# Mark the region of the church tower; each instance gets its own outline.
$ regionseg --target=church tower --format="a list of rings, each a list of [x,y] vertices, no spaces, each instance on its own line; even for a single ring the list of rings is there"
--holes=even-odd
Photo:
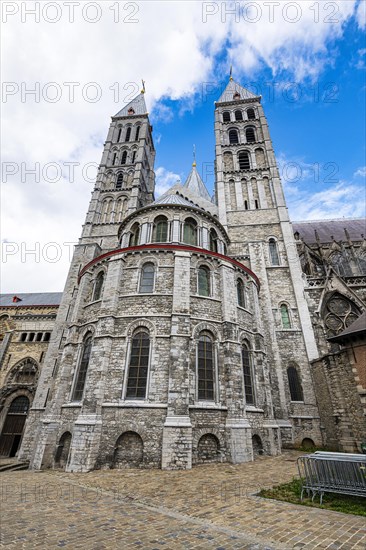
[[[317,358],[318,354],[305,295],[301,268],[276,161],[267,121],[261,102],[261,98],[239,85],[231,78],[216,105],[215,116],[216,159],[216,198],[219,210],[219,219],[227,230],[230,240],[229,255],[245,263],[257,274],[261,282],[260,303],[263,331],[270,368],[275,416],[281,429],[282,445],[300,444],[298,438],[304,427],[309,428],[313,441],[321,441],[315,396],[311,379],[309,362]]]

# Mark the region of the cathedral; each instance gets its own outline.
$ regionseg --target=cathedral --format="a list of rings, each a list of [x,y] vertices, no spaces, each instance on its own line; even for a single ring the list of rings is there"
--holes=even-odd
[[[278,455],[283,448],[314,446],[358,453],[366,433],[366,373],[365,360],[366,258],[365,219],[291,223],[261,99],[231,79],[215,104],[215,193],[211,198],[194,161],[188,178],[155,200],[154,142],[143,91],[112,118],[87,215],[62,295],[3,295],[1,303],[0,454],[17,457],[35,469],[63,468],[72,473],[100,468],[142,468],[185,469],[204,462],[240,463],[253,460],[258,454]],[[10,430],[15,417],[23,419],[17,434]]]

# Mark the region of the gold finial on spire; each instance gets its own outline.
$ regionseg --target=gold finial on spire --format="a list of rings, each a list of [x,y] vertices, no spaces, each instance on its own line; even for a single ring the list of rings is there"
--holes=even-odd
[[[196,167],[196,147],[197,146],[193,145],[193,160],[192,167]]]
[[[146,81],[142,80],[142,86],[141,93],[144,94],[145,94],[145,82]]]
[[[230,79],[228,80],[233,81],[232,72],[232,64],[230,67]]]

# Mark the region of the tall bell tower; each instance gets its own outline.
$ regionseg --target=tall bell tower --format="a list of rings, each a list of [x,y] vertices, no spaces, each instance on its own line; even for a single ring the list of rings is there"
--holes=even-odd
[[[276,417],[281,430],[283,443],[290,445],[296,442],[296,431],[306,419],[316,440],[320,440],[319,424],[309,362],[317,358],[318,354],[310,317],[304,293],[303,281],[291,224],[289,218],[267,121],[260,98],[238,84],[231,77],[216,105],[215,115],[216,165],[216,198],[219,210],[219,219],[227,230],[231,241],[229,254],[247,265],[257,274],[261,282],[260,301],[261,314],[271,374],[271,384]]]

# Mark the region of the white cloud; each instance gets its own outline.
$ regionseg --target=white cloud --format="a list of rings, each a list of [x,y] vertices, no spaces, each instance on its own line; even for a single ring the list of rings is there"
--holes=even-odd
[[[359,28],[365,29],[366,27],[366,0],[360,0],[356,11],[356,17],[358,24]]]
[[[320,2],[320,22],[314,23],[314,12],[308,9],[308,3],[297,3],[302,6],[301,19],[296,23],[285,22],[281,8],[271,24],[263,7],[263,14],[259,22],[254,24],[226,13],[225,9],[230,3],[215,3],[218,11],[204,20],[205,3],[199,1],[183,2],[138,2],[139,12],[131,15],[131,9],[123,10],[124,3],[100,1],[101,17],[98,23],[87,22],[82,16],[83,2],[75,8],[75,21],[68,23],[68,8],[60,2],[61,20],[54,24],[46,22],[41,13],[40,23],[34,22],[34,16],[26,15],[26,23],[21,22],[21,11],[38,5],[43,10],[44,2],[18,2],[19,12],[2,25],[2,76],[4,83],[18,92],[3,98],[2,131],[6,139],[2,152],[3,161],[30,168],[37,162],[43,167],[48,163],[75,161],[81,166],[89,162],[99,163],[110,119],[141,87],[140,79],[145,78],[148,108],[152,116],[169,118],[170,113],[160,101],[167,97],[181,101],[182,112],[192,107],[192,96],[200,91],[203,83],[221,80],[231,57],[235,78],[248,77],[253,80],[257,70],[267,63],[275,75],[285,71],[297,78],[315,78],[328,61],[329,47],[334,39],[342,35],[344,22],[352,16],[357,0],[339,1],[338,23],[326,24],[324,9]],[[79,236],[93,185],[85,181],[79,168],[75,183],[60,182],[52,185],[44,176],[37,184],[30,175],[23,184],[19,172],[2,188],[2,238],[15,243],[26,242],[31,247],[36,242],[45,243],[52,241],[59,243],[75,241]],[[3,264],[3,291],[29,291],[56,290],[62,288],[67,269],[66,257],[56,263],[35,263],[28,255],[23,262],[19,252]],[[158,167],[157,174],[157,194],[164,192],[178,175]],[[59,101],[51,103],[51,94],[56,89],[47,85],[54,81],[62,95]],[[94,81],[102,94],[99,101],[92,102],[93,87],[87,85]],[[33,95],[23,93],[39,85],[40,96],[36,102]],[[117,4],[121,10],[118,23],[113,20]],[[69,94],[72,82],[76,83],[73,100]],[[357,6],[357,21],[361,24],[361,5]],[[221,65],[215,65],[215,57],[218,53]],[[91,10],[88,18],[95,16]],[[53,17],[52,9],[47,15]]]
[[[354,174],[354,176],[359,177],[366,177],[366,166],[359,168]]]
[[[180,180],[180,176],[173,172],[167,170],[163,167],[158,167],[155,171],[156,178],[155,197],[158,198],[163,194],[171,187],[176,184]]]

